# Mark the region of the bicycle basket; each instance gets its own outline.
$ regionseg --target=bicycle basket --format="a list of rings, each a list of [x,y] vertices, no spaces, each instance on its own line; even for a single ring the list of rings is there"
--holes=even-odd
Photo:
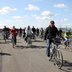
[[[61,44],[61,39],[59,38],[55,38],[55,43],[57,44]]]

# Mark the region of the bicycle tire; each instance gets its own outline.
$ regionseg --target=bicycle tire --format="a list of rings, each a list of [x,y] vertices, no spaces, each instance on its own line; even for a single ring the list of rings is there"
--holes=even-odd
[[[56,55],[55,60],[56,64],[59,69],[61,69],[63,65],[63,56],[61,51],[60,50],[56,50],[56,54],[55,57]]]

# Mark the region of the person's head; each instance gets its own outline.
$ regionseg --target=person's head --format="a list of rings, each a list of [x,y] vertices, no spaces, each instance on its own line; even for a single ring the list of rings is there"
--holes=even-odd
[[[55,22],[53,21],[54,20],[50,21],[50,27],[54,27],[55,25],[54,26]]]
[[[13,29],[15,29],[15,26],[13,26]]]
[[[30,26],[28,26],[28,31],[30,28]]]
[[[3,27],[6,28],[6,26]]]

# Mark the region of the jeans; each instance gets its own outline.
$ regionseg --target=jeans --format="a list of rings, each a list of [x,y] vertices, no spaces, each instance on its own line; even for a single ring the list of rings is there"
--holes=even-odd
[[[50,56],[50,49],[52,41],[52,39],[47,39],[47,48],[46,53],[49,58]]]

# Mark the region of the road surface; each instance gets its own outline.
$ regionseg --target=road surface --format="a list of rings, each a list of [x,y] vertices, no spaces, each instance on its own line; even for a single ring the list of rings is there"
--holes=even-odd
[[[18,38],[17,42],[18,42],[16,47],[14,48],[12,48],[12,44],[11,44],[9,39],[6,44],[5,44],[3,40],[0,40],[0,72],[72,72],[72,52],[67,49],[61,49],[63,55],[64,61],[64,65],[61,70],[57,68],[57,67],[53,65],[53,63],[48,61],[49,59],[46,55],[46,43],[40,40],[38,40],[34,42],[33,43],[32,49],[31,47],[27,47],[27,45],[25,41],[21,38]]]

